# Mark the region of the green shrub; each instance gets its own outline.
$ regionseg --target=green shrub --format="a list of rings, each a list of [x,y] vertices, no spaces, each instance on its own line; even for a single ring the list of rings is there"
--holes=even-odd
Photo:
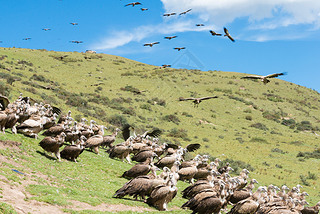
[[[170,130],[168,134],[169,137],[179,138],[184,139],[188,137],[187,132],[188,131],[184,129],[180,129],[174,128]]]
[[[151,105],[147,104],[144,104],[140,105],[140,108],[143,109],[150,111],[152,111]]]
[[[256,123],[249,126],[252,127],[262,130],[266,131],[269,130],[266,126],[267,125],[265,125],[261,123]]]
[[[251,142],[264,143],[268,144],[268,141],[262,138],[256,137],[253,138],[249,141]]]
[[[279,113],[275,112],[272,112],[266,111],[262,113],[262,116],[267,119],[270,120],[277,121],[275,122],[280,122],[281,117]]]
[[[171,115],[167,115],[161,118],[163,119],[163,120],[168,122],[172,122],[178,125],[180,121],[178,117],[176,115],[170,114]]]
[[[121,115],[116,114],[114,115],[113,115],[107,118],[107,122],[118,127],[122,127],[124,125],[128,123],[126,119],[126,118]]]
[[[296,125],[296,121],[293,119],[283,119],[281,123],[283,125],[287,126],[291,129],[294,129]]]
[[[252,120],[252,116],[248,115],[244,118],[247,120],[251,121]]]

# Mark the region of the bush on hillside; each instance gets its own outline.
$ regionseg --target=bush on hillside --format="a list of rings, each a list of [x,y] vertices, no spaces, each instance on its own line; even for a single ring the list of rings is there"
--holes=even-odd
[[[266,131],[269,130],[266,126],[267,125],[265,125],[261,123],[256,123],[249,126],[252,127],[262,130]]]
[[[128,123],[126,119],[126,118],[121,115],[116,114],[114,115],[113,115],[107,118],[107,122],[113,125],[118,127],[122,127],[124,125]]]
[[[308,158],[306,159],[311,158],[320,159],[320,148],[317,149],[312,152],[300,152],[297,154],[297,158],[298,157]]]
[[[163,117],[162,118],[162,119],[168,122],[172,122],[178,125],[180,121],[178,117],[176,115],[170,114],[171,115],[167,115]]]
[[[283,119],[281,123],[283,125],[287,126],[291,129],[294,129],[296,125],[296,121],[293,119]]]
[[[262,116],[267,119],[270,120],[277,121],[275,122],[280,122],[281,117],[280,114],[281,113],[276,112],[272,112],[266,111],[262,113]]]
[[[187,130],[183,129],[180,129],[174,128],[170,130],[168,134],[169,137],[179,138],[184,139],[188,137]]]

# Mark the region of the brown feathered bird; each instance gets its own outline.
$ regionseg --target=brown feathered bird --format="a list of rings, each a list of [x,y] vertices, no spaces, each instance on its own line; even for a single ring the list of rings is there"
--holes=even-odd
[[[178,37],[176,36],[167,36],[163,38],[170,40]]]
[[[146,46],[153,47],[153,45],[159,44],[161,42],[155,42],[151,43],[146,43],[142,46]]]
[[[128,6],[132,5],[132,7],[133,7],[137,5],[143,5],[139,2],[132,2],[134,3],[129,3],[124,6]]]
[[[168,16],[176,15],[176,13],[165,13],[167,14],[163,14],[163,16],[170,17]]]
[[[85,136],[81,136],[80,138],[80,142],[76,145],[67,145],[60,153],[61,157],[66,159],[71,160],[75,162],[77,162],[76,160],[79,156],[84,150],[85,149],[84,144],[86,137]]]
[[[154,189],[152,191],[149,198],[147,200],[147,204],[148,204],[155,207],[159,210],[162,211],[166,211],[167,209],[167,204],[172,201],[172,199],[176,196],[178,188],[177,190],[177,188],[172,180],[172,175],[169,176],[171,176],[167,184],[158,186]]]
[[[227,29],[228,28],[224,28],[225,35],[223,36],[227,36],[232,42],[236,42],[235,41],[232,37]]]
[[[218,98],[218,96],[207,96],[209,97],[196,98],[190,97],[192,98],[185,98],[181,97],[180,96],[179,101],[183,101],[192,100],[194,104],[194,107],[198,107],[199,104],[204,100],[212,99],[214,98]]]
[[[185,11],[180,13],[179,15],[183,15],[191,11],[193,9],[189,9]]]
[[[61,161],[59,149],[63,144],[65,139],[66,135],[63,131],[61,134],[56,137],[46,137],[38,144],[46,151],[52,153],[54,153],[59,162],[60,161]]]
[[[175,47],[177,48],[172,48],[179,51],[180,51],[187,48],[183,47]]]
[[[273,78],[277,77],[288,74],[284,72],[285,73],[278,73],[270,74],[265,76],[257,75],[253,75],[241,77],[241,79],[259,79],[265,84],[269,83],[271,81],[267,78]]]
[[[222,34],[216,33],[216,32],[212,30],[208,31],[210,32],[212,36],[222,36]]]

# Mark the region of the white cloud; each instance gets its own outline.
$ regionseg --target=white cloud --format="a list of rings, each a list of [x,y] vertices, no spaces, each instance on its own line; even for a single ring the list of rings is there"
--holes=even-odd
[[[223,26],[234,21],[235,20],[241,18],[248,18],[249,23],[258,27],[268,26],[273,28],[284,27],[301,24],[311,24],[319,26],[320,20],[319,21],[320,4],[320,0],[269,0],[265,1],[259,0],[161,0],[163,3],[166,11],[180,11],[186,9],[193,8],[192,12],[196,14],[205,21],[210,21],[219,26]],[[182,4],[184,8],[181,8]]]
[[[111,32],[110,35],[90,47],[95,50],[103,50],[114,49],[125,45],[131,42],[140,42],[145,39],[154,35],[158,35],[160,34],[165,35],[169,35],[181,32],[196,31],[206,31],[215,27],[213,26],[207,26],[199,28],[195,28],[194,22],[186,20],[182,21],[176,20],[172,22],[165,22],[157,25],[143,26],[138,27],[130,31],[119,31]],[[153,41],[146,41],[149,42],[155,42]]]

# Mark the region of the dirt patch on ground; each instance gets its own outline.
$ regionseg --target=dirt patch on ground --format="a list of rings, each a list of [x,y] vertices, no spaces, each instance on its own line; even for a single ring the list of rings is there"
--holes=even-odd
[[[67,209],[71,209],[76,211],[85,210],[107,211],[110,212],[125,211],[140,212],[153,211],[152,209],[148,208],[141,207],[135,206],[136,207],[120,204],[116,204],[112,205],[108,204],[101,204],[97,206],[92,206],[89,204],[77,201],[70,201],[73,205],[69,207],[67,207]]]
[[[22,173],[16,172],[20,176],[25,178],[19,180],[19,183],[9,180],[4,176],[0,174],[0,195],[3,197],[0,197],[0,202],[6,203],[10,205],[15,209],[18,214],[28,214],[26,213],[39,214],[48,213],[61,214],[66,213],[61,210],[68,209],[77,211],[84,210],[92,210],[114,212],[121,211],[144,212],[148,211],[152,211],[154,209],[134,206],[130,206],[119,204],[114,205],[106,204],[102,204],[97,206],[93,206],[89,204],[77,201],[70,201],[73,205],[63,206],[57,206],[42,202],[34,200],[29,199],[33,197],[25,190],[28,185],[33,184],[38,184],[35,176],[46,180],[50,180],[47,176],[40,173],[31,173],[31,169],[24,169]],[[19,168],[23,166],[13,160],[8,158],[5,156],[0,155],[0,162],[0,166],[5,167],[9,167],[1,163],[8,163],[13,166]],[[5,143],[1,143],[0,145],[19,147],[13,143],[7,142]]]
[[[12,148],[15,149],[21,149],[18,147],[22,144],[19,142],[7,140],[3,141],[4,140],[0,140],[0,149]]]

